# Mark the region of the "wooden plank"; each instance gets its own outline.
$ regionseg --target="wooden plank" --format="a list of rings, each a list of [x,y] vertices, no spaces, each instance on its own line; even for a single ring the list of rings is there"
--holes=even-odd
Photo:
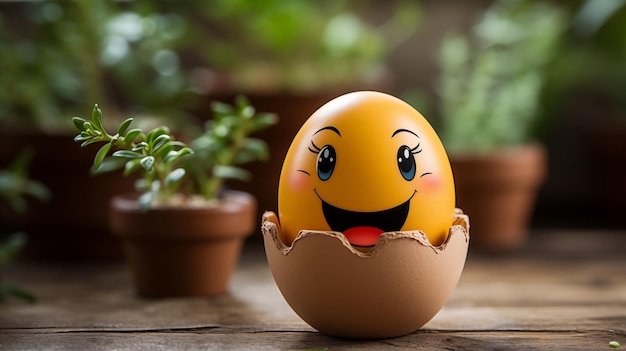
[[[201,329],[155,332],[112,333],[98,332],[36,334],[5,333],[1,335],[0,346],[3,350],[65,350],[69,351],[100,350],[214,350],[360,350],[364,349],[387,350],[431,350],[436,349],[457,350],[609,350],[608,342],[617,339],[624,339],[625,335],[609,331],[566,332],[482,331],[452,331],[448,332],[424,330],[402,337],[383,340],[344,340],[330,337],[317,333],[284,331],[243,333],[239,330],[215,329]]]
[[[512,349],[559,349],[580,350],[608,348],[608,341],[616,340],[626,345],[626,276],[625,235],[560,231],[547,233],[533,239],[527,250],[506,255],[486,255],[471,251],[461,280],[443,309],[422,329],[405,337],[375,341],[348,341],[321,335],[305,323],[289,308],[274,283],[264,257],[263,248],[256,245],[248,247],[233,280],[230,294],[214,298],[141,299],[134,295],[126,267],[123,262],[92,264],[43,264],[39,262],[19,262],[7,271],[6,279],[30,290],[38,296],[40,302],[32,304],[11,300],[0,305],[0,350],[57,349],[61,350],[156,349],[364,349]]]

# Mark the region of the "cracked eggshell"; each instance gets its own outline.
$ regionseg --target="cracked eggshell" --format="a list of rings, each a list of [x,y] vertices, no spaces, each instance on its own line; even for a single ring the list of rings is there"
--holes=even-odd
[[[469,219],[457,208],[454,222],[444,243],[437,247],[433,246],[422,231],[407,231],[383,233],[375,247],[368,252],[362,252],[353,248],[343,234],[336,232],[314,231],[301,231],[291,246],[284,245],[279,238],[280,226],[274,212],[265,212],[262,228],[267,259],[276,283],[286,301],[303,320],[322,333],[343,338],[368,339],[389,338],[408,334],[420,328],[435,316],[445,303],[458,281],[464,266],[469,244]]]

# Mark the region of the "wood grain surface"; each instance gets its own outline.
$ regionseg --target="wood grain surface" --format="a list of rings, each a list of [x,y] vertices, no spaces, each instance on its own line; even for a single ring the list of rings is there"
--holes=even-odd
[[[443,309],[423,328],[412,334],[392,339],[365,341],[339,339],[320,334],[301,320],[286,303],[274,283],[259,241],[251,240],[246,247],[228,294],[213,298],[146,299],[135,297],[125,262],[74,263],[18,261],[3,272],[6,281],[17,284],[33,292],[39,300],[33,304],[11,299],[0,303],[0,350],[359,350],[363,349],[460,350],[610,350],[608,342],[616,340],[626,349],[626,232],[548,230],[533,232],[527,247],[520,251],[497,255],[470,250],[465,268],[457,287]]]

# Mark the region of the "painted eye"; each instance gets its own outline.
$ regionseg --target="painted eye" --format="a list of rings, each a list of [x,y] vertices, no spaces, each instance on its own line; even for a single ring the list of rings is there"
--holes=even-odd
[[[336,162],[336,153],[334,148],[330,145],[326,145],[320,150],[317,161],[317,173],[319,178],[323,181],[328,180],[331,176],[334,170]]]
[[[398,166],[401,174],[405,180],[410,181],[415,177],[416,171],[416,163],[411,150],[408,146],[404,145],[399,148],[397,155]]]

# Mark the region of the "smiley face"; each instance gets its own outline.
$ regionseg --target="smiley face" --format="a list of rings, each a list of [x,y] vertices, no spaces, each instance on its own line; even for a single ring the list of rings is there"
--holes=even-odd
[[[433,245],[439,245],[445,240],[454,215],[455,198],[453,178],[449,161],[443,145],[428,121],[410,105],[388,94],[370,91],[361,91],[343,95],[330,101],[315,112],[303,125],[292,142],[284,161],[279,183],[278,211],[281,228],[281,241],[290,246],[300,230],[341,231],[354,247],[367,247],[374,246],[382,232],[423,230]]]

